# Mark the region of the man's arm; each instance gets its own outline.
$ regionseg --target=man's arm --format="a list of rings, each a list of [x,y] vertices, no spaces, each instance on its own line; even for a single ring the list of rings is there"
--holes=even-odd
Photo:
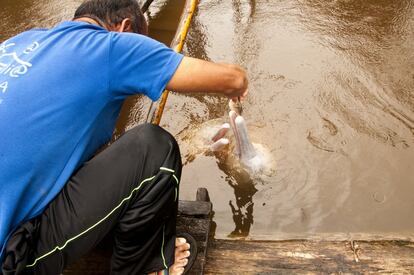
[[[238,97],[244,98],[247,94],[247,89],[248,83],[245,71],[240,67],[235,65],[214,63],[189,57],[184,57],[172,78],[167,85],[167,89],[173,91],[180,93],[196,93],[219,94],[235,99]]]

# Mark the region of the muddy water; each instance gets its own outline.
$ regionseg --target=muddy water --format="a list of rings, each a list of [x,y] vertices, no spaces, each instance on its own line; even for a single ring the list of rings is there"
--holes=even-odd
[[[248,124],[252,140],[266,147],[275,161],[274,170],[270,175],[250,176],[234,170],[225,158],[201,153],[192,147],[192,140],[185,135],[193,126],[206,127],[209,121],[225,116],[226,102],[218,98],[177,96],[170,99],[171,109],[164,115],[174,120],[164,120],[165,125],[176,133],[185,136],[182,140],[183,154],[187,162],[183,179],[184,198],[191,198],[198,186],[208,186],[215,208],[216,234],[220,237],[244,236],[266,239],[334,232],[353,233],[357,232],[410,234],[414,232],[414,111],[414,1],[301,0],[263,1],[202,1],[186,49],[190,55],[217,61],[228,61],[242,64],[248,71],[251,85],[249,98],[244,105],[244,115]]]
[[[185,50],[190,55],[210,60],[240,63],[248,71],[251,85],[249,98],[244,104],[244,114],[253,142],[261,145],[272,156],[271,169],[264,173],[252,175],[240,169],[230,150],[215,155],[205,152],[197,132],[227,121],[227,101],[218,97],[171,95],[162,124],[176,135],[181,145],[185,164],[181,188],[182,199],[193,199],[197,188],[203,186],[209,189],[215,212],[216,236],[221,238],[239,236],[272,239],[294,236],[307,236],[314,233],[392,233],[409,236],[414,234],[414,53],[414,0],[391,1],[365,0],[282,0],[278,1],[260,0],[222,1],[201,1]],[[80,1],[21,1],[1,0],[0,40],[32,26],[50,26],[63,19],[69,18]],[[151,35],[167,43],[172,37],[179,11],[177,1],[155,1],[150,16],[153,28]],[[135,97],[125,107],[115,136],[144,119],[148,102]]]

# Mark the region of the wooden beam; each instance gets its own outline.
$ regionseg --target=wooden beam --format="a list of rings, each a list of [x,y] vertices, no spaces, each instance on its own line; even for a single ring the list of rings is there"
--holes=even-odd
[[[345,273],[352,274],[376,274],[380,273],[405,274],[414,274],[414,243],[407,241],[311,241],[303,240],[268,242],[263,241],[217,240],[210,242],[209,252],[205,270],[205,274],[309,274],[339,274]]]
[[[179,201],[178,212],[178,214],[183,216],[204,217],[208,217],[211,213],[212,209],[212,205],[210,202],[198,201]]]

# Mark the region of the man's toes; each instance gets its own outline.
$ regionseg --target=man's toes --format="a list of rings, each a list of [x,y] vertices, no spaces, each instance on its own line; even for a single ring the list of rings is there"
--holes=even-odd
[[[179,275],[183,274],[184,270],[184,269],[188,264],[188,258],[190,255],[190,245],[185,238],[176,238],[175,259],[174,265],[170,268],[172,272],[170,273],[174,275]]]
[[[175,246],[177,247],[185,244],[186,243],[187,243],[186,239],[181,237],[180,238],[176,238],[176,241]]]
[[[176,250],[175,257],[176,261],[178,261],[188,258],[190,255],[190,251],[186,250],[185,251],[177,252]]]
[[[182,243],[178,243],[178,246],[176,241],[176,250],[182,251],[189,250],[190,248],[190,244],[186,242]]]
[[[190,244],[188,243],[186,243],[182,245],[176,247],[176,250],[181,251],[191,250],[190,249]]]
[[[176,247],[175,254],[175,259],[178,260],[178,258],[182,258],[181,254],[185,251],[184,249],[184,251],[180,250],[179,251]]]
[[[190,250],[190,244],[188,243],[181,243],[177,246],[176,246],[175,250],[176,254],[179,253],[183,252],[184,251]]]
[[[184,267],[180,267],[174,266],[173,266],[171,271],[170,269],[170,273],[176,275],[180,275],[184,273]]]
[[[177,266],[180,267],[184,267],[188,264],[188,260],[189,259],[185,258],[183,259],[182,259],[177,262]]]

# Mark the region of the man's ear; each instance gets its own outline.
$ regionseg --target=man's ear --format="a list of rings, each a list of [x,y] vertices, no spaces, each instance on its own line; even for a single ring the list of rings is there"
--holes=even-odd
[[[129,18],[125,18],[121,23],[120,27],[119,28],[119,32],[133,32],[131,19]]]

